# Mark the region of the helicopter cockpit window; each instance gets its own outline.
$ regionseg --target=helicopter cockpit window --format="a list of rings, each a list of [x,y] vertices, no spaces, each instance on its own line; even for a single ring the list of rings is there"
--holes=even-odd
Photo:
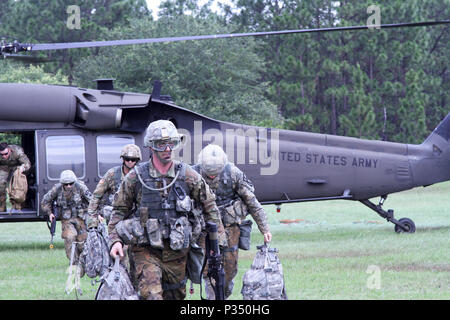
[[[118,135],[101,135],[97,137],[97,148],[98,170],[98,174],[100,178],[111,168],[118,165],[122,164],[122,161],[120,157],[120,154],[123,147],[128,144],[135,144],[134,136],[122,135],[116,134]]]
[[[50,136],[46,138],[47,173],[49,180],[59,180],[61,172],[65,170],[72,170],[80,180],[85,177],[85,144],[83,136],[71,135],[66,136]],[[70,150],[70,155],[69,157],[68,150]]]

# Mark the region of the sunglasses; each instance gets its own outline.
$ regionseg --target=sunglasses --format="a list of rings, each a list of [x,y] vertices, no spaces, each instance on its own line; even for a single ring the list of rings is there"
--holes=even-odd
[[[75,183],[73,182],[71,183],[65,183],[62,185],[67,186],[71,186]]]
[[[124,161],[129,162],[137,162],[138,160],[138,158],[132,158],[124,157],[124,159],[123,157]]]
[[[9,153],[9,151],[5,152],[7,153],[1,153],[0,151],[0,155],[3,156],[7,156]]]

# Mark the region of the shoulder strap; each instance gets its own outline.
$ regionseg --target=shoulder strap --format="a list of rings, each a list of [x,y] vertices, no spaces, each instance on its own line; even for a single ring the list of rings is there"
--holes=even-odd
[[[114,183],[116,187],[116,192],[120,186],[122,175],[122,165],[114,167]]]
[[[220,179],[225,184],[229,184],[227,183],[231,182],[231,164],[229,163],[228,162],[225,166],[224,170],[222,171]]]

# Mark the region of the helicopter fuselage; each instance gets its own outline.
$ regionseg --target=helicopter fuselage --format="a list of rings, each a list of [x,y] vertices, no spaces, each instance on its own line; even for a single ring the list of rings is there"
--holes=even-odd
[[[419,145],[360,139],[341,136],[258,127],[215,120],[178,106],[155,90],[151,95],[60,86],[17,84],[0,84],[0,131],[20,134],[25,151],[34,165],[29,173],[29,209],[20,216],[0,214],[0,221],[44,220],[39,205],[43,196],[58,181],[61,170],[71,169],[92,191],[106,170],[121,163],[119,155],[122,145],[134,143],[141,147],[144,159],[150,159],[150,149],[142,147],[146,127],[150,122],[160,119],[170,119],[186,138],[184,146],[175,152],[174,157],[193,165],[201,149],[209,143],[214,143],[223,147],[230,161],[234,162],[254,184],[256,197],[264,204],[279,204],[293,202],[338,199],[365,201],[372,198],[443,181],[450,180],[450,115],[448,115],[427,139]]]

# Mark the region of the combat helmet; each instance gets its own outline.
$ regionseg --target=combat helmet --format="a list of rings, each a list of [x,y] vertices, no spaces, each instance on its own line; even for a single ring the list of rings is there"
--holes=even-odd
[[[75,174],[72,170],[65,170],[61,172],[61,173],[59,182],[63,184],[68,184],[73,183],[77,181],[77,178]]]
[[[153,122],[148,126],[144,140],[144,146],[149,147],[157,151],[165,151],[168,145],[171,150],[177,149],[181,144],[183,142],[184,136],[178,133],[178,130],[172,122],[168,120],[158,120]]]
[[[139,160],[140,161],[142,160],[142,156],[140,148],[137,145],[133,144],[128,144],[124,146],[121,151],[120,157],[125,158],[134,158]]]
[[[228,159],[226,154],[220,146],[212,144],[210,144],[205,147],[201,151],[198,156],[198,163],[206,174],[211,176],[215,176],[219,174],[223,170],[225,166],[228,162]]]

